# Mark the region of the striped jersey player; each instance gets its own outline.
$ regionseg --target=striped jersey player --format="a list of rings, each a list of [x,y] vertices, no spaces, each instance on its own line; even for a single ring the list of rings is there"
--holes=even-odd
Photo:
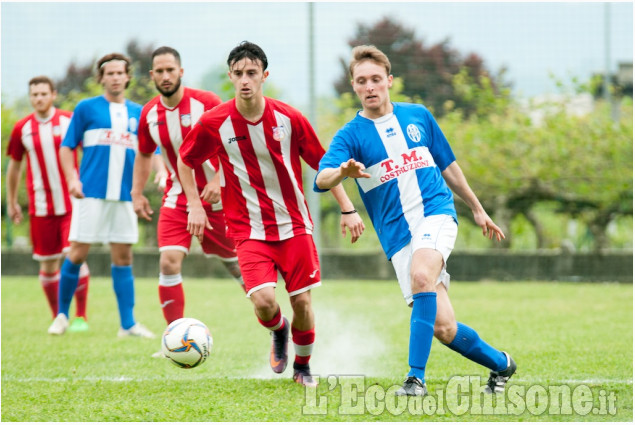
[[[204,112],[209,110],[222,102],[215,93],[184,87],[181,83],[183,72],[179,51],[167,46],[162,46],[153,51],[150,75],[160,94],[145,105],[141,113],[139,129],[139,153],[135,160],[132,197],[134,210],[140,218],[150,220],[153,213],[147,198],[143,194],[143,189],[149,177],[151,158],[158,145],[169,173],[159,217],[157,234],[160,254],[159,298],[164,318],[168,324],[184,316],[185,300],[181,270],[183,258],[189,253],[192,237],[187,228],[188,207],[178,174],[177,161],[180,147],[185,137]],[[205,255],[218,257],[235,279],[242,285],[242,280],[236,254],[234,241],[226,235],[226,229],[221,202],[216,202],[220,191],[216,169],[210,160],[206,160],[194,169],[196,184],[209,220],[214,228],[206,230],[201,246]],[[160,351],[153,356],[163,356]],[[217,199],[211,199],[215,193]]]
[[[260,324],[272,332],[272,347],[269,360],[274,373],[283,373],[287,364],[287,340],[290,332],[295,350],[293,381],[306,386],[315,386],[309,367],[315,336],[310,290],[321,285],[318,256],[312,237],[313,225],[303,190],[301,159],[316,170],[324,151],[308,120],[297,110],[286,104],[263,95],[263,85],[268,75],[266,55],[258,45],[244,41],[231,51],[228,58],[229,77],[235,89],[235,98],[205,113],[187,136],[180,150],[179,174],[191,208],[188,226],[191,233],[199,237],[208,224],[195,190],[190,170],[208,159],[218,157],[222,171],[221,194],[230,235],[236,240],[239,263],[247,291]],[[275,297],[278,272],[283,276],[293,312],[292,322],[283,315]],[[364,228],[358,214],[343,215],[342,229],[349,227],[355,241]],[[355,210],[340,186],[334,194],[344,212]]]
[[[61,257],[69,248],[68,238],[72,207],[71,199],[60,164],[58,150],[71,120],[71,112],[61,110],[52,106],[57,94],[51,79],[45,76],[38,76],[29,80],[29,98],[34,112],[18,121],[13,128],[7,150],[7,154],[10,158],[7,170],[7,213],[16,225],[22,221],[22,211],[17,199],[22,160],[26,155],[26,186],[29,203],[30,229],[33,257],[40,264],[39,279],[48,301],[53,317],[58,315],[58,287],[60,276],[59,270]],[[76,291],[77,301],[77,316],[71,325],[71,331],[82,331],[87,329],[86,316],[86,303],[89,280],[89,271],[85,262],[81,268],[79,285]]]

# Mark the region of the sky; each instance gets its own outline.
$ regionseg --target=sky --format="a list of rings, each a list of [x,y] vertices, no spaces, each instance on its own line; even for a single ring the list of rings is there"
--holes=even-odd
[[[269,59],[269,82],[281,91],[280,99],[302,109],[309,102],[309,2],[107,2],[1,2],[1,83],[2,102],[10,102],[26,94],[29,78],[45,73],[54,79],[62,78],[71,61],[83,65],[113,51],[123,52],[128,41],[134,39],[143,45],[175,47],[181,53],[185,86],[198,87],[205,73],[225,63],[229,50],[245,39],[262,46]],[[615,72],[619,62],[633,62],[633,4],[629,2],[605,3],[589,2],[541,2],[529,3],[507,2],[365,2],[318,2],[313,4],[315,36],[315,86],[318,96],[334,95],[333,84],[342,74],[340,59],[349,60],[350,48],[346,42],[355,35],[358,24],[370,26],[385,17],[390,17],[415,31],[416,36],[429,46],[449,38],[451,46],[464,55],[474,52],[484,59],[486,68],[494,72],[504,66],[516,95],[524,97],[553,92],[555,88],[550,75],[566,80],[572,77],[587,79],[592,73],[604,71],[607,56],[610,71]],[[606,15],[609,23],[608,51],[605,34]]]

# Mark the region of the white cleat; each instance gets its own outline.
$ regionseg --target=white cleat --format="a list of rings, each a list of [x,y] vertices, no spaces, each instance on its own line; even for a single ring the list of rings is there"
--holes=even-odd
[[[154,358],[167,358],[163,352],[164,351],[160,350],[154,353],[153,353],[151,357]]]
[[[137,323],[130,328],[126,329],[120,328],[118,332],[118,337],[122,337],[131,336],[151,339],[156,337],[155,335],[143,325],[139,323]]]
[[[48,333],[52,335],[63,335],[69,326],[69,321],[66,315],[62,313],[59,313],[54,320],[48,329]]]

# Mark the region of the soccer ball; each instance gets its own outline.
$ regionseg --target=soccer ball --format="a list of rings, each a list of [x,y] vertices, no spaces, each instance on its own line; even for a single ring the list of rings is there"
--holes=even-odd
[[[162,352],[173,364],[182,368],[193,368],[198,366],[204,362],[208,357],[212,348],[213,340],[209,330],[206,325],[197,319],[189,318],[182,318],[174,321],[169,324],[163,334],[162,339]]]

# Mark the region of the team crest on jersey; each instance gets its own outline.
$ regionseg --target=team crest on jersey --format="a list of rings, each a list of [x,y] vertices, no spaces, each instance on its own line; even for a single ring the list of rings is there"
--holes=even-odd
[[[55,137],[60,136],[62,132],[60,126],[55,126],[52,128],[52,132]]]
[[[408,136],[413,142],[417,143],[421,141],[421,134],[418,128],[415,124],[409,124],[407,127],[407,132]]]
[[[191,115],[192,114],[183,114],[180,116],[181,124],[184,127],[190,127],[192,122]]]
[[[274,140],[278,141],[282,141],[285,137],[286,136],[286,132],[284,126],[278,126],[276,127],[272,127]]]
[[[130,132],[136,132],[138,125],[138,123],[137,118],[133,117],[130,117],[129,120],[129,128]]]

